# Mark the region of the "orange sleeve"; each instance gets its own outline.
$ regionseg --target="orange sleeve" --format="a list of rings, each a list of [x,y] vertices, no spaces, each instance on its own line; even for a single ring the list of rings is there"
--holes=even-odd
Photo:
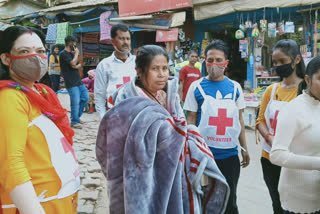
[[[266,90],[263,96],[260,106],[259,113],[256,123],[256,128],[258,124],[264,123],[266,124],[265,116],[264,116],[268,103],[269,103],[272,91],[273,85],[270,85]]]
[[[27,140],[27,127],[29,122],[28,117],[28,113],[31,107],[26,97],[22,92],[12,89],[2,89],[0,92],[0,164],[0,184],[6,191],[11,192],[16,186],[24,183],[30,180],[31,178],[26,167],[24,156]]]

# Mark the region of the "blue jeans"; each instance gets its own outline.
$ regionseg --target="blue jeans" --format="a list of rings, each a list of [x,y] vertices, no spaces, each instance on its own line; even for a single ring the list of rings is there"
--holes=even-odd
[[[59,89],[60,83],[60,75],[52,74],[53,75],[49,75],[51,81],[52,87],[51,87],[56,93]]]
[[[71,124],[74,124],[79,123],[79,120],[83,112],[85,107],[87,106],[89,98],[87,89],[83,83],[82,85],[73,87],[68,89],[69,97],[70,95],[71,109]]]

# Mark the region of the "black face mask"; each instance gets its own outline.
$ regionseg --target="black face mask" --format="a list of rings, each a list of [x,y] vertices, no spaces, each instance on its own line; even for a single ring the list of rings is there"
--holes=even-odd
[[[283,78],[286,78],[290,76],[294,71],[293,67],[292,69],[292,65],[290,62],[289,64],[285,64],[280,66],[276,66],[275,68],[277,75]]]

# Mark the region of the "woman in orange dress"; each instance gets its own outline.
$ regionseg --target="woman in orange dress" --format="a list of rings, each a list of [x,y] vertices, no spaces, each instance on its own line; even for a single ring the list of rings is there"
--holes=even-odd
[[[72,147],[72,138],[74,133],[70,126],[66,110],[62,108],[53,90],[42,84],[35,84],[48,70],[46,52],[44,45],[44,38],[41,32],[33,28],[20,26],[11,26],[4,31],[0,44],[0,56],[3,69],[0,73],[0,198],[0,213],[11,214],[21,213],[26,214],[61,214],[77,214],[77,193],[79,189],[79,168]]]

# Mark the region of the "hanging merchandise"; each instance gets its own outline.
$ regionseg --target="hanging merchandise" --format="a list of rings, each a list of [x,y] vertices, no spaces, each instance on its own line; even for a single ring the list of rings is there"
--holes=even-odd
[[[203,41],[202,39],[201,50],[201,57],[205,57],[205,53],[204,55],[205,51],[205,50],[209,43],[209,40],[208,39],[204,39]]]
[[[184,42],[185,40],[185,32],[180,28],[179,27],[178,34],[178,35],[180,42]]]
[[[243,15],[241,12],[240,17],[239,24],[240,22],[239,27],[239,29],[243,31],[246,31],[246,28],[244,23],[243,22]]]
[[[278,31],[279,35],[283,35],[285,32],[285,26],[284,21],[280,21],[278,24]]]
[[[256,21],[256,11],[254,14],[254,18],[253,22],[254,24],[252,26],[253,29],[251,34],[254,38],[259,36],[260,32],[259,31],[258,25]]]
[[[283,35],[285,32],[285,25],[283,20],[282,19],[282,12],[280,12],[280,21],[278,23],[278,30],[277,28],[279,35]]]
[[[266,32],[267,28],[267,20],[260,20],[260,28],[261,32]]]
[[[285,33],[294,33],[295,31],[295,27],[294,22],[291,21],[291,15],[289,11],[289,19],[286,23],[285,21]]]
[[[285,31],[284,29],[285,33],[294,33],[295,31],[295,27],[294,22],[288,21],[286,22],[285,23]]]
[[[247,29],[251,29],[252,27],[252,21],[249,20],[249,12],[247,16],[247,21],[245,23],[245,28]]]
[[[235,38],[238,39],[243,39],[245,37],[244,32],[240,29],[238,29],[235,33]]]
[[[241,58],[248,58],[249,54],[249,45],[248,40],[239,40],[239,51],[241,54]]]
[[[265,9],[264,7],[264,13],[263,18],[264,19],[260,20],[260,31],[262,32],[266,32],[267,28],[267,21],[265,17],[265,12],[266,14]]]
[[[268,23],[268,37],[276,37],[276,23],[274,22],[270,22],[272,23]]]
[[[255,26],[252,31],[252,37],[258,37],[259,35],[259,30],[257,26]]]

